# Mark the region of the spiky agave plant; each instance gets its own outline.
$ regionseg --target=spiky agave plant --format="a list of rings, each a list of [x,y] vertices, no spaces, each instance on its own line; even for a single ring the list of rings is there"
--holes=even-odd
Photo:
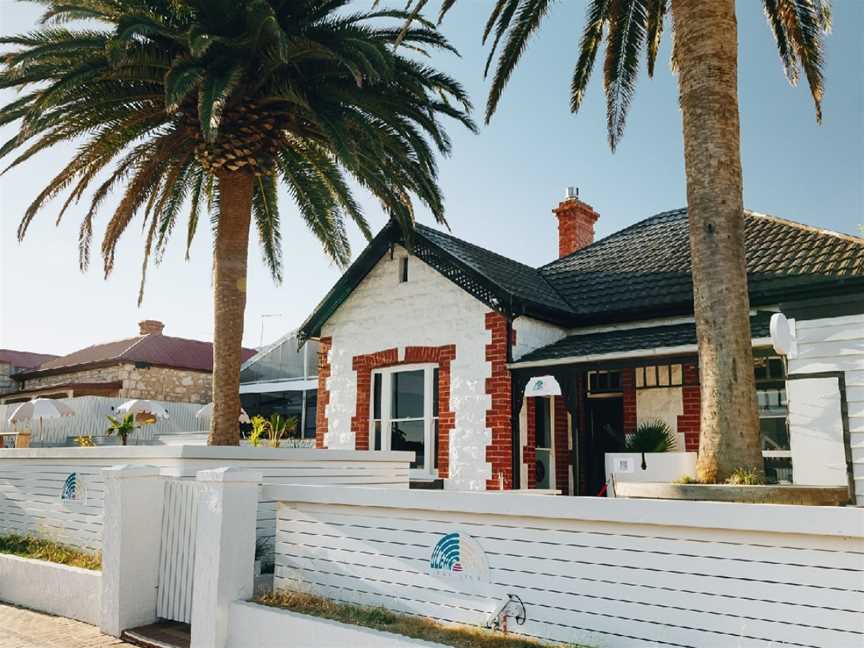
[[[679,97],[683,122],[694,305],[699,351],[701,394],[701,429],[698,471],[701,482],[722,482],[739,466],[763,471],[753,376],[743,225],[743,202],[737,86],[737,26],[734,0],[588,0],[586,21],[571,84],[570,107],[574,113],[580,109],[598,52],[605,39],[603,70],[609,144],[614,151],[622,137],[643,54],[652,77],[667,14],[672,14],[672,64],[678,75]],[[830,30],[830,0],[763,0],[763,7],[789,81],[795,86],[803,69],[815,104],[817,122],[822,118],[824,34]],[[547,16],[554,0],[495,0],[482,36],[492,41],[486,72],[498,54],[486,108],[487,123],[496,111],[503,92],[529,42]],[[429,0],[409,0],[408,11],[419,12]],[[456,4],[456,0],[442,0],[441,18]],[[412,23],[406,22],[406,37]]]
[[[47,200],[68,193],[58,217],[91,190],[79,237],[81,269],[87,268],[95,216],[113,189],[121,189],[119,202],[106,226],[101,248],[105,276],[113,270],[117,243],[137,213],[142,215],[145,234],[141,292],[152,255],[157,264],[187,204],[186,253],[198,228],[200,208],[208,207],[214,232],[214,381],[210,444],[238,443],[239,378],[249,226],[253,217],[268,268],[277,281],[282,279],[280,221],[276,186],[281,181],[328,256],[343,265],[351,258],[343,219],[350,218],[368,238],[370,229],[346,181],[348,175],[378,198],[389,217],[398,221],[410,239],[414,198],[427,205],[436,219],[444,222],[443,198],[436,184],[436,151],[447,155],[451,145],[440,119],[448,116],[473,130],[468,97],[457,82],[393,46],[399,37],[412,53],[453,49],[431,24],[421,18],[405,31],[401,28],[408,14],[394,9],[350,13],[345,0],[40,0],[46,8],[41,25],[31,33],[4,38],[0,87],[22,90],[21,96],[0,108],[0,124],[19,123],[19,132],[0,147],[0,158],[16,153],[7,170],[62,141],[81,141],[77,154],[44,188],[25,212],[18,230],[19,240]]]

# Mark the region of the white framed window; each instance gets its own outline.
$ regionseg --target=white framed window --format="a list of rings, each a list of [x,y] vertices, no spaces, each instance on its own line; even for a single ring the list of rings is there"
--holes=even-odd
[[[553,399],[549,397],[537,397],[535,407],[535,466],[536,488],[541,489],[548,489],[555,488],[556,482],[555,478],[554,425],[554,416]]]
[[[415,453],[416,459],[410,464],[411,476],[415,478],[437,478],[437,454],[439,421],[438,366],[433,364],[411,364],[372,370],[372,394],[370,412],[370,446],[376,450],[411,451]]]
[[[788,422],[788,408],[785,385],[786,371],[783,358],[772,356],[755,356],[754,367],[763,455],[766,479],[770,483],[792,483],[793,469]]]

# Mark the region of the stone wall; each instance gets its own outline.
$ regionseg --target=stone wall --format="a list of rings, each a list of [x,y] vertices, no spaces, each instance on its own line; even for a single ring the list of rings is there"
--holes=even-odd
[[[133,364],[122,364],[76,371],[39,377],[26,380],[24,388],[30,390],[71,383],[104,383],[122,381],[122,387],[117,396],[123,398],[136,398],[178,402],[206,403],[211,400],[212,380],[211,373],[152,366],[145,368],[137,367]]]

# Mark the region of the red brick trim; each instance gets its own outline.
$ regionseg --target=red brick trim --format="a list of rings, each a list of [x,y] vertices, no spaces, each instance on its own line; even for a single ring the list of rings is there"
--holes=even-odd
[[[563,396],[558,396],[553,398],[555,440],[555,474],[556,487],[565,495],[569,494],[569,469],[568,424],[568,414]]]
[[[328,423],[326,415],[326,407],[329,402],[330,393],[327,387],[327,381],[330,377],[331,371],[329,360],[329,352],[332,347],[332,337],[322,337],[319,341],[318,366],[318,384],[316,414],[316,447],[321,448],[325,447],[324,442],[324,436],[328,428]]]
[[[697,365],[690,364],[683,367],[683,380],[682,397],[683,403],[682,414],[677,417],[677,431],[685,435],[685,450],[694,452],[698,451],[700,430],[700,417],[701,399]]]
[[[491,464],[491,479],[487,480],[487,490],[495,490],[499,489],[499,474],[503,474],[504,488],[511,489],[513,484],[512,463],[511,377],[507,367],[508,357],[507,347],[509,322],[504,316],[496,312],[488,312],[485,318],[485,326],[491,333],[491,342],[485,347],[485,359],[491,363],[491,375],[486,380],[486,392],[491,398],[491,406],[486,413],[486,425],[491,431],[491,441],[486,450],[486,461]]]
[[[405,354],[403,362],[398,361],[398,349],[394,348],[369,354],[354,356],[352,366],[357,375],[357,390],[355,414],[351,421],[351,428],[355,435],[355,448],[359,450],[368,450],[370,446],[369,431],[369,421],[371,401],[372,370],[401,364],[436,363],[439,369],[438,389],[439,401],[438,476],[443,479],[449,477],[449,433],[455,426],[455,414],[450,407],[450,364],[456,354],[456,345],[445,345],[438,347],[409,346],[405,348]]]

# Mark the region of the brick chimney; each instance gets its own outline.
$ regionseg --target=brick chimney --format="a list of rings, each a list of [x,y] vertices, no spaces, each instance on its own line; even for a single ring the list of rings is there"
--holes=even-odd
[[[161,321],[153,320],[144,320],[138,323],[139,327],[139,335],[146,335],[150,334],[157,335],[161,335],[165,326]]]
[[[558,219],[559,249],[559,258],[566,256],[594,242],[594,225],[600,215],[589,205],[578,199],[578,190],[573,187],[568,187],[565,194],[565,200],[560,203],[558,207],[552,210]]]

